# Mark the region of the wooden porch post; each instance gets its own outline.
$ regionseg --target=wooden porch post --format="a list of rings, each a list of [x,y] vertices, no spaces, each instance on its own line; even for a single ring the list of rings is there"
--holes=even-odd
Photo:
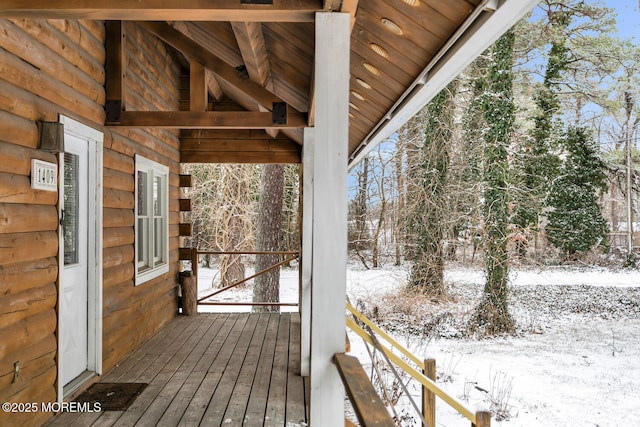
[[[312,268],[313,204],[313,153],[315,128],[304,128],[303,152],[302,155],[303,159],[302,176],[302,234],[301,257],[301,282],[300,297],[301,335],[301,376],[310,376],[311,314],[311,284]]]
[[[347,247],[347,174],[348,152],[348,113],[350,46],[350,14],[321,12],[316,14],[315,32],[316,36],[315,75],[315,125],[313,147],[313,193],[311,321],[310,390],[310,427],[344,426],[344,388],[336,366],[331,362],[334,354],[344,352],[345,344],[346,267]]]

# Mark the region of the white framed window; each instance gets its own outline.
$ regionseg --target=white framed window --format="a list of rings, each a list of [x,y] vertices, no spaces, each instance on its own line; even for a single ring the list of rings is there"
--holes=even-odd
[[[136,154],[135,161],[135,236],[136,286],[169,271],[169,254],[168,195],[169,167],[145,158]]]

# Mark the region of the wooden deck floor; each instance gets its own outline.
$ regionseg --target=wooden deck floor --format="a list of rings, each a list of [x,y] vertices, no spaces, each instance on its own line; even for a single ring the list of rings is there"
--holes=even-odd
[[[51,420],[50,426],[219,426],[305,426],[307,421],[304,382],[299,372],[300,344],[299,340],[300,322],[298,314],[236,314],[221,313],[217,314],[200,314],[191,317],[179,316],[104,377],[100,382],[140,382],[150,384],[126,411],[106,411],[99,413],[63,413]]]

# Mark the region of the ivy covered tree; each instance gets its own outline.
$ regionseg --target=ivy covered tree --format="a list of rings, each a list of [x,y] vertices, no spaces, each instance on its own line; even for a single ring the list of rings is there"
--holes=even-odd
[[[555,153],[562,125],[556,117],[560,107],[559,84],[569,62],[569,51],[566,45],[566,31],[571,21],[571,14],[563,10],[548,13],[548,29],[551,39],[551,45],[543,81],[534,94],[536,109],[533,119],[533,126],[528,136],[523,139],[523,143],[516,155],[516,168],[518,195],[515,199],[515,207],[514,224],[522,231],[530,230],[537,234],[539,223],[539,218],[543,211],[551,183],[557,175],[560,162],[559,158]],[[526,256],[527,240],[518,240],[517,252],[520,257]]]
[[[422,162],[418,179],[422,187],[421,197],[411,222],[411,229],[416,237],[415,256],[409,284],[409,288],[425,293],[434,294],[444,294],[444,244],[447,220],[446,190],[449,159],[448,148],[452,138],[455,106],[454,98],[458,83],[454,81],[437,95],[427,106],[427,120],[422,151]]]
[[[607,222],[603,216],[598,201],[599,192],[604,192],[607,188],[606,164],[599,156],[597,147],[589,130],[579,127],[570,127],[561,141],[562,146],[566,152],[566,158],[562,166],[560,177],[554,181],[547,201],[551,209],[548,215],[547,236],[550,242],[555,246],[563,250],[568,257],[572,257],[579,252],[588,250],[601,243],[605,243],[609,229]]]
[[[489,53],[489,66],[487,75],[478,79],[477,83],[483,91],[479,101],[486,127],[484,132],[483,209],[485,240],[486,278],[483,297],[475,313],[474,326],[480,327],[488,335],[513,332],[515,327],[513,319],[508,311],[508,282],[509,256],[507,247],[510,219],[508,191],[507,192],[509,171],[508,160],[508,149],[510,145],[515,115],[515,109],[513,97],[513,65],[515,33],[510,29],[494,44]]]

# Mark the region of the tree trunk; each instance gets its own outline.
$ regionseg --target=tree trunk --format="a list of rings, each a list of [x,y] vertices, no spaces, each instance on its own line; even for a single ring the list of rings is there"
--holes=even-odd
[[[485,136],[484,165],[484,175],[485,187],[483,208],[486,238],[485,242],[486,272],[487,276],[484,289],[484,296],[477,309],[475,318],[477,326],[483,328],[485,334],[492,335],[503,333],[512,333],[514,329],[514,322],[508,310],[508,275],[509,261],[507,249],[507,240],[509,219],[507,185],[508,167],[508,148],[513,129],[514,114],[512,73],[514,34],[511,29],[497,41],[492,50],[492,60],[488,75],[482,85],[486,89],[481,98],[481,105],[487,125]]]
[[[225,238],[222,239],[225,243],[223,250],[232,251],[241,249],[242,244],[245,239],[245,220],[244,216],[248,199],[249,186],[242,166],[236,166],[226,165],[227,173],[224,175],[223,184],[225,194],[228,198],[231,208],[227,213],[228,219],[226,223]],[[221,282],[219,287],[226,287],[245,278],[245,266],[241,255],[222,255],[220,259]]]
[[[428,106],[427,126],[425,132],[425,140],[423,150],[421,177],[422,190],[414,223],[417,236],[416,255],[412,269],[409,287],[424,293],[439,295],[444,294],[444,243],[446,227],[447,206],[445,190],[449,163],[448,146],[451,142],[455,106],[454,95],[457,90],[457,82],[453,81],[432,100]]]
[[[256,242],[256,251],[280,251],[284,177],[284,165],[265,165],[262,174],[262,183]],[[279,302],[279,289],[280,269],[276,268],[255,278],[253,297],[253,302]],[[278,263],[281,259],[280,255],[256,255],[256,273]],[[255,306],[253,312],[279,312],[279,306]]]
[[[402,261],[402,249],[404,232],[405,216],[405,174],[403,168],[403,159],[404,147],[403,142],[399,139],[397,143],[397,152],[394,159],[394,163],[396,175],[396,185],[397,201],[396,218],[394,230],[395,262],[394,266],[400,266]]]

